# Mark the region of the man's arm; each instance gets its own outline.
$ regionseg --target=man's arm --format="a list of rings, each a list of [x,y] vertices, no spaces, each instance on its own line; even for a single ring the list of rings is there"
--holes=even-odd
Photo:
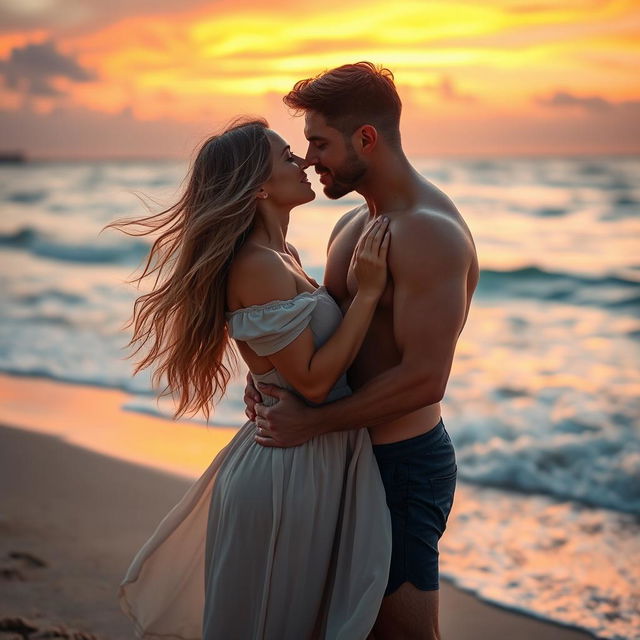
[[[266,428],[267,438],[261,444],[280,446],[299,444],[320,433],[377,425],[441,400],[445,390],[457,340],[465,319],[467,292],[467,274],[473,254],[471,242],[459,226],[447,218],[433,214],[417,214],[392,221],[389,264],[394,283],[394,337],[402,355],[401,362],[368,382],[350,397],[313,409],[289,402],[286,392],[274,393],[283,400],[270,408],[257,405],[261,426]]]

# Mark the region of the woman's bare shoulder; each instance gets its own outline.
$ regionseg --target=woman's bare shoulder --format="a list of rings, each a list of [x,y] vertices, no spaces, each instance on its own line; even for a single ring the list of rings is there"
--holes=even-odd
[[[230,311],[254,305],[265,304],[274,300],[284,300],[294,297],[297,293],[296,278],[278,252],[268,247],[256,244],[246,243],[234,258],[229,270],[227,281],[227,306]]]

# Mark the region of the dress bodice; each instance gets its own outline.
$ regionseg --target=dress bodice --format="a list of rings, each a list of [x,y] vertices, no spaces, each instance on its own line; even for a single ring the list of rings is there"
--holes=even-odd
[[[230,337],[246,342],[258,355],[267,356],[281,350],[296,339],[307,327],[311,328],[316,349],[323,345],[331,336],[342,320],[342,312],[325,287],[321,286],[313,292],[303,292],[288,300],[275,300],[265,304],[246,307],[226,314],[227,324]],[[254,381],[272,384],[297,392],[275,368],[261,374],[252,374]],[[351,393],[347,383],[346,374],[342,374],[327,397],[327,402],[334,401]],[[265,404],[272,404],[275,400],[267,395],[264,399]]]

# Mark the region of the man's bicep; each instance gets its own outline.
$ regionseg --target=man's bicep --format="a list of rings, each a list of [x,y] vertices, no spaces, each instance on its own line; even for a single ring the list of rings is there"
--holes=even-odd
[[[467,302],[466,279],[466,265],[463,259],[454,259],[434,264],[431,256],[426,256],[404,263],[394,274],[394,331],[396,343],[402,354],[402,363],[420,380],[428,380],[439,390],[443,392],[449,375],[456,343],[464,322]]]
[[[443,355],[452,352],[464,320],[466,301],[464,284],[459,277],[450,277],[431,286],[418,289],[397,285],[394,303],[394,329],[396,341],[403,354],[403,360],[431,360]]]
[[[442,218],[423,217],[392,229],[392,243],[389,264],[394,284],[394,328],[396,341],[403,353],[403,359],[432,358],[439,354],[451,351],[464,323],[467,298],[467,277],[470,260],[468,241],[458,225]]]

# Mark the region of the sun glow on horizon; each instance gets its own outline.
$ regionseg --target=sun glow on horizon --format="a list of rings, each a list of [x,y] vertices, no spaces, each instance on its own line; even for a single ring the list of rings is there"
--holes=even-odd
[[[269,96],[285,94],[296,81],[349,61],[368,60],[391,68],[406,106],[404,117],[412,124],[412,107],[428,108],[430,118],[504,117],[505,111],[518,118],[534,117],[544,120],[555,106],[554,117],[564,113],[568,119],[580,109],[596,111],[601,106],[640,102],[635,70],[640,57],[640,12],[630,0],[568,2],[560,6],[547,2],[532,4],[514,0],[447,2],[403,2],[390,5],[379,0],[307,8],[290,2],[276,3],[269,10],[248,1],[240,3],[224,2],[174,13],[131,14],[99,27],[67,31],[39,25],[37,29],[0,33],[0,56],[4,61],[4,82],[0,91],[4,109],[33,108],[44,114],[62,108],[86,109],[107,114],[130,113],[139,121],[170,120],[177,122],[224,119],[236,112],[276,108]],[[45,44],[55,47],[60,59],[48,67],[31,51],[29,60],[24,51]],[[65,64],[86,71],[90,78],[80,78],[80,71],[65,72]],[[37,91],[45,78],[47,91]]]

